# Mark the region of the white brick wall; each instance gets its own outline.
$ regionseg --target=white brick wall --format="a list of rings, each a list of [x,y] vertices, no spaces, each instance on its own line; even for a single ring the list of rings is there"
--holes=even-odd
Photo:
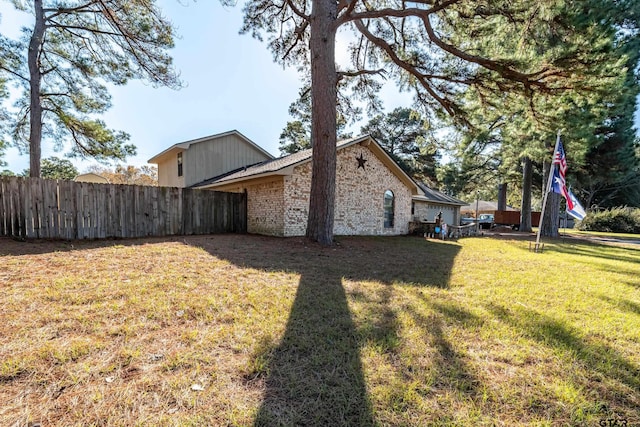
[[[280,236],[284,236],[284,214],[283,181],[281,177],[276,177],[271,181],[247,186],[247,231],[251,233]]]
[[[386,167],[369,148],[358,144],[338,150],[337,158],[336,200],[334,232],[337,235],[396,235],[408,233],[408,223],[412,220],[411,211],[411,190]],[[311,161],[295,167],[291,175],[273,177],[267,181],[232,184],[216,189],[223,191],[247,192],[248,222],[248,232],[252,233],[281,236],[305,236],[309,204],[309,193],[311,185]],[[384,192],[390,189],[394,194],[394,228],[384,228]],[[365,169],[359,168],[356,158],[361,154],[366,160]]]
[[[334,233],[338,235],[389,235],[406,234],[408,230],[408,223],[411,219],[411,191],[365,146],[355,145],[339,150],[337,159],[336,200]],[[309,192],[311,180],[311,162],[295,167],[293,174],[284,178],[284,236],[305,235],[309,201]],[[395,196],[394,228],[384,228],[383,198],[385,190],[391,190]],[[359,168],[356,158],[361,154],[366,160],[365,169]]]

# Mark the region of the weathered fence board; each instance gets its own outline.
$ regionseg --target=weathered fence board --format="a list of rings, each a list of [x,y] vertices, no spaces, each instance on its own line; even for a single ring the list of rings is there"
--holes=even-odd
[[[32,178],[2,177],[0,181],[0,236],[28,238],[89,239],[119,237],[119,238],[233,232],[246,232],[246,194],[177,188],[85,183],[60,180],[51,180]]]

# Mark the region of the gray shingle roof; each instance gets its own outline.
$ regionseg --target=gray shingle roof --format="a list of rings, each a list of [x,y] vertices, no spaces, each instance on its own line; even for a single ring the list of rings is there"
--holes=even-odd
[[[424,197],[430,201],[454,205],[463,206],[468,205],[468,203],[442,193],[429,187],[422,182],[417,182],[417,183],[421,190],[425,193]]]
[[[276,172],[303,162],[310,160],[312,155],[312,149],[307,149],[295,153],[271,160],[266,161],[234,170],[222,175],[217,176],[195,184],[190,187],[197,188],[207,186],[213,184],[219,184],[245,178]],[[339,141],[336,145],[337,149],[366,140],[368,136],[353,138]]]

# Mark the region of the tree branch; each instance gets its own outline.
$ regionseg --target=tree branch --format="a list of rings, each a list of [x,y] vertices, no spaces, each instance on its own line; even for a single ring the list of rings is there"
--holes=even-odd
[[[383,75],[387,72],[383,69],[378,69],[376,70],[366,70],[350,71],[338,72],[338,81],[339,81],[345,77],[356,77],[362,75]]]
[[[129,48],[128,50],[120,45],[122,49],[126,51],[136,59],[137,64],[149,74],[153,80],[162,81],[162,76],[158,75],[151,67],[147,66],[145,61],[140,56],[140,52],[147,54],[146,49],[139,45],[138,40],[131,34],[123,28],[118,19],[105,3],[104,0],[97,0],[103,9],[102,15],[104,16],[111,27],[115,29],[117,34],[121,37]]]
[[[308,25],[308,21],[304,21],[301,27],[296,28],[295,32],[297,33],[296,39],[295,40],[287,50],[283,56],[282,57],[283,62],[303,38],[304,31]]]
[[[298,16],[301,18],[306,21],[310,21],[311,17],[302,12],[293,2],[292,0],[285,0],[285,4]]]
[[[389,17],[406,17],[413,16],[422,18],[437,12],[444,10],[448,7],[461,1],[462,0],[448,0],[433,6],[428,9],[418,8],[409,8],[397,9],[389,8],[374,10],[369,10],[352,14],[353,7],[351,10],[347,9],[343,15],[338,18],[336,25],[339,26],[347,22],[368,19],[373,19]],[[425,4],[429,3],[418,1],[413,1],[410,3]]]
[[[423,74],[418,71],[414,66],[399,58],[391,46],[384,40],[372,34],[360,19],[354,22],[357,29],[369,40],[385,52],[395,64],[416,78],[424,88],[450,115],[455,116],[456,110],[453,103],[449,101],[437,94]]]
[[[96,1],[92,1],[90,2],[76,7],[68,8],[61,7],[55,8],[49,8],[43,9],[44,13],[54,12],[50,15],[45,17],[45,21],[49,20],[63,14],[89,13],[100,13],[100,11],[91,9],[85,10],[96,3]]]
[[[338,27],[344,23],[347,22],[345,18],[350,16],[357,4],[359,0],[340,0],[338,4],[338,15],[335,26]],[[344,13],[340,14],[341,10],[345,8]]]
[[[434,30],[430,22],[429,16],[420,16],[423,22],[425,29],[430,40],[439,47],[450,54],[464,60],[481,66],[485,68],[496,72],[503,77],[520,82],[527,87],[536,86],[542,89],[549,89],[547,85],[541,80],[549,75],[562,75],[559,71],[546,68],[534,73],[523,73],[497,61],[469,54],[459,49],[452,45],[446,43],[436,35]]]
[[[113,32],[102,30],[95,28],[88,28],[80,26],[69,25],[65,25],[54,22],[55,23],[46,25],[46,28],[56,28],[66,30],[76,37],[83,37],[76,33],[71,32],[70,30],[76,30],[85,31],[90,33],[99,34],[105,35],[113,37],[121,37],[125,38],[128,36],[122,33]]]
[[[0,70],[3,70],[26,82],[27,82],[31,81],[29,79],[10,69],[3,66],[0,66]]]

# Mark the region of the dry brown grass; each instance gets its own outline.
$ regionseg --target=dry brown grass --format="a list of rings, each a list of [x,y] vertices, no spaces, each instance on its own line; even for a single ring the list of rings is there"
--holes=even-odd
[[[640,409],[640,282],[640,255],[637,249],[602,247],[584,243],[550,244],[544,254],[529,254],[523,241],[476,239],[446,242],[407,238],[343,238],[335,248],[320,248],[301,239],[281,239],[253,236],[223,235],[198,237],[94,242],[17,242],[0,238],[0,425],[23,426],[36,421],[45,426],[169,425],[594,425],[608,417],[637,422]],[[579,277],[577,284],[548,275],[549,268]]]

